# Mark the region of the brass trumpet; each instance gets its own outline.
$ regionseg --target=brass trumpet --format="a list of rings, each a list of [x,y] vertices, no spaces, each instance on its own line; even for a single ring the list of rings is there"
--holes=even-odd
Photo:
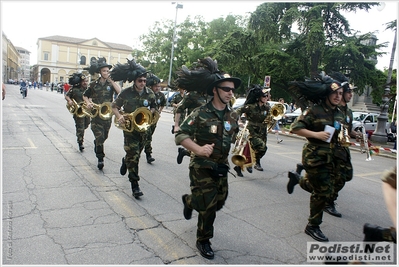
[[[99,105],[98,106],[98,115],[101,119],[106,120],[108,120],[112,118],[113,113],[111,105],[111,102],[105,102]]]
[[[349,147],[351,145],[350,138],[349,136],[347,127],[345,127],[342,123],[341,128],[341,129],[338,135],[338,141],[342,147]]]
[[[86,115],[92,118],[98,116],[102,119],[104,120],[108,120],[112,118],[113,112],[111,106],[111,102],[105,102],[101,104],[99,104],[93,103],[93,105],[92,109],[89,110],[87,107],[86,103],[83,105],[82,112]]]
[[[286,110],[285,106],[281,103],[275,103],[271,108],[264,122],[265,123],[267,124],[267,132],[270,132],[273,128],[277,122],[279,120],[282,118],[286,111]]]
[[[98,114],[98,105],[96,104],[95,103],[91,109],[88,109],[86,102],[85,102],[82,107],[82,111],[85,115],[91,117],[89,118],[93,118],[97,116]]]
[[[77,103],[75,99],[72,99],[73,103],[72,105],[69,105],[67,102],[66,106],[68,110],[71,114],[75,115],[80,118],[87,116],[85,115],[87,114],[83,113],[83,108],[84,102]]]
[[[137,108],[134,112],[126,114],[122,113],[123,118],[124,117],[125,121],[124,125],[120,125],[115,115],[114,122],[114,123],[116,127],[123,130],[124,131],[128,132],[132,132],[135,130],[139,132],[144,132],[149,128],[152,123],[150,122],[153,120],[151,111],[144,107],[140,107],[142,108]]]
[[[247,120],[244,127],[238,133],[236,138],[237,138],[232,151],[232,154],[234,154],[231,159],[233,164],[234,164],[241,167],[242,168],[245,164],[247,160],[247,158],[244,153],[244,150],[246,146],[249,141],[249,131],[247,128],[248,120]]]

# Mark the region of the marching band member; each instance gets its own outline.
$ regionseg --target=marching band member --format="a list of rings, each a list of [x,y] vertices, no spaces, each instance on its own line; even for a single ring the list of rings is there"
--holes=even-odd
[[[156,76],[154,74],[150,73],[147,78],[146,86],[152,90],[154,92],[156,100],[156,111],[154,111],[159,113],[159,115],[160,115],[163,109],[166,104],[166,97],[161,91],[160,79]],[[152,152],[152,148],[151,144],[153,135],[156,127],[156,122],[149,127],[148,131],[147,140],[144,149],[144,151],[146,155],[147,163],[151,164],[151,163],[156,160],[151,156]]]
[[[112,109],[116,117],[116,121],[122,125],[126,123],[124,116],[121,113],[121,109],[125,113],[131,113],[140,108],[150,109],[151,113],[155,113],[156,103],[155,93],[150,88],[146,88],[147,76],[148,71],[139,64],[138,64],[133,60],[128,60],[128,63],[124,64],[117,64],[112,70],[111,75],[115,80],[124,82],[127,80],[134,83],[133,85],[123,90],[112,103]],[[139,161],[140,155],[144,148],[149,130],[147,129],[141,132],[136,130],[130,132],[123,130],[124,140],[124,149],[126,153],[122,159],[122,163],[119,174],[124,175],[128,172],[128,177],[131,184],[132,193],[133,197],[138,198],[143,195],[138,183],[140,179],[139,174]]]
[[[100,73],[100,77],[96,80],[90,83],[89,87],[85,91],[83,95],[83,99],[85,102],[88,109],[90,110],[94,107],[94,103],[98,105],[102,104],[106,102],[112,102],[114,92],[119,94],[121,90],[119,85],[113,81],[109,75],[109,72],[112,67],[112,65],[107,64],[105,58],[99,58],[97,62],[91,62],[97,64],[96,68],[96,73]],[[97,115],[91,119],[91,129],[93,133],[95,138],[94,143],[94,149],[98,162],[97,166],[99,170],[102,170],[104,166],[104,159],[105,155],[104,150],[104,142],[107,140],[112,120],[112,116],[105,120],[101,118]]]
[[[87,88],[88,82],[88,78],[84,74],[80,73],[74,73],[69,79],[69,83],[73,87],[65,94],[65,98],[69,106],[73,106],[74,104],[73,99],[77,105],[78,104],[82,105],[84,101],[83,98],[83,93]],[[84,135],[85,129],[87,129],[90,123],[90,117],[86,116],[79,116],[76,112],[72,115],[75,122],[76,133],[79,150],[83,153],[84,145],[83,147]]]
[[[227,175],[229,167],[228,157],[233,134],[238,131],[237,115],[228,105],[236,89],[240,86],[242,80],[221,73],[217,68],[217,64],[210,58],[201,60],[205,66],[202,70],[192,71],[188,78],[183,75],[179,79],[194,83],[190,88],[195,89],[199,92],[204,92],[213,97],[211,101],[193,110],[181,125],[175,136],[176,145],[182,145],[193,153],[189,166],[189,172],[191,195],[186,194],[181,197],[184,205],[183,214],[186,220],[191,219],[193,209],[198,212],[197,235],[196,246],[202,256],[208,259],[213,259],[214,255],[210,241],[214,233],[213,225],[216,217],[216,212],[224,206],[228,193],[228,179]],[[205,69],[209,70],[208,74]]]
[[[255,164],[254,168],[259,171],[263,171],[260,161],[262,157],[266,154],[267,149],[267,129],[268,125],[264,121],[268,116],[270,109],[270,104],[268,103],[269,97],[270,88],[263,88],[259,85],[252,85],[248,92],[247,98],[244,105],[236,110],[237,114],[241,117],[242,114],[245,114],[246,120],[248,120],[248,128],[250,135],[249,139],[251,147],[255,153]],[[236,166],[234,169],[237,173],[238,176],[243,177],[240,166]],[[248,172],[252,173],[252,167],[247,167]]]
[[[302,163],[306,172],[305,176],[298,180],[298,176],[289,176],[290,179],[287,185],[287,191],[291,194],[295,185],[299,183],[304,190],[311,192],[310,203],[310,213],[307,226],[305,228],[305,233],[309,235],[314,239],[321,242],[328,242],[328,238],[323,233],[320,228],[322,221],[323,211],[334,193],[334,179],[338,174],[336,166],[338,161],[335,152],[339,150],[338,134],[343,126],[344,116],[338,107],[341,101],[343,92],[341,84],[337,81],[328,76],[322,76],[320,80],[316,80],[301,82],[292,82],[289,90],[298,90],[303,96],[308,97],[315,104],[308,107],[291,125],[290,132],[307,138],[308,142],[304,144],[302,155]]]

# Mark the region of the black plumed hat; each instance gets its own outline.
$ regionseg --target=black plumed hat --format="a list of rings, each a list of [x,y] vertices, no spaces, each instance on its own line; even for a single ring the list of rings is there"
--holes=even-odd
[[[69,78],[69,79],[68,83],[73,86],[79,86],[81,81],[85,80],[87,78],[84,74],[80,73],[73,73]]]
[[[289,82],[288,91],[295,100],[296,103],[304,110],[313,104],[317,104],[324,100],[327,96],[334,92],[342,87],[340,82],[334,79],[327,75],[322,72],[314,80],[296,81]]]
[[[231,77],[227,74],[225,74],[218,69],[218,66],[216,61],[209,57],[199,60],[195,63],[191,69],[184,65],[177,71],[178,78],[174,81],[178,88],[182,88],[189,92],[192,91],[196,91],[203,94],[213,95],[212,89],[216,85],[221,82],[229,80],[234,82],[236,88],[241,84],[241,80],[237,78]]]
[[[93,57],[90,62],[90,66],[86,68],[82,68],[90,73],[90,75],[95,75],[93,74],[97,73],[98,64],[98,60],[97,59]]]
[[[114,67],[110,73],[111,78],[115,81],[121,81],[125,82],[127,81],[131,82],[136,80],[137,78],[142,76],[146,76],[149,71],[147,71],[144,67],[137,63],[136,63],[134,59],[131,60],[127,59],[127,63],[123,64],[122,64],[118,62]]]
[[[269,88],[264,88],[260,85],[256,84],[251,84],[247,92],[247,96],[246,100],[244,104],[252,104],[258,102],[260,97],[262,96],[266,96],[271,89]]]
[[[146,86],[150,87],[155,85],[161,82],[159,78],[155,75],[153,73],[149,73],[147,77]]]
[[[99,73],[102,68],[107,67],[110,69],[112,68],[112,65],[110,65],[106,63],[106,59],[103,57],[101,58],[99,58],[97,62],[97,67],[96,72]]]

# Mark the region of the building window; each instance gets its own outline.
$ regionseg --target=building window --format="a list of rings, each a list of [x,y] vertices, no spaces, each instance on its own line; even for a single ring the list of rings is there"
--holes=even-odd
[[[85,56],[81,56],[80,61],[80,65],[86,65],[86,57]]]
[[[44,52],[43,59],[46,61],[50,60],[49,59],[49,53],[48,52]]]

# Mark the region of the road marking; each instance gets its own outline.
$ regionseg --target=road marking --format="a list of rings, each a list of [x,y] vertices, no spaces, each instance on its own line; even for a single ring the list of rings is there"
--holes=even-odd
[[[3,150],[12,150],[27,149],[35,149],[37,148],[33,142],[30,138],[27,138],[30,145],[30,147],[3,147]]]

